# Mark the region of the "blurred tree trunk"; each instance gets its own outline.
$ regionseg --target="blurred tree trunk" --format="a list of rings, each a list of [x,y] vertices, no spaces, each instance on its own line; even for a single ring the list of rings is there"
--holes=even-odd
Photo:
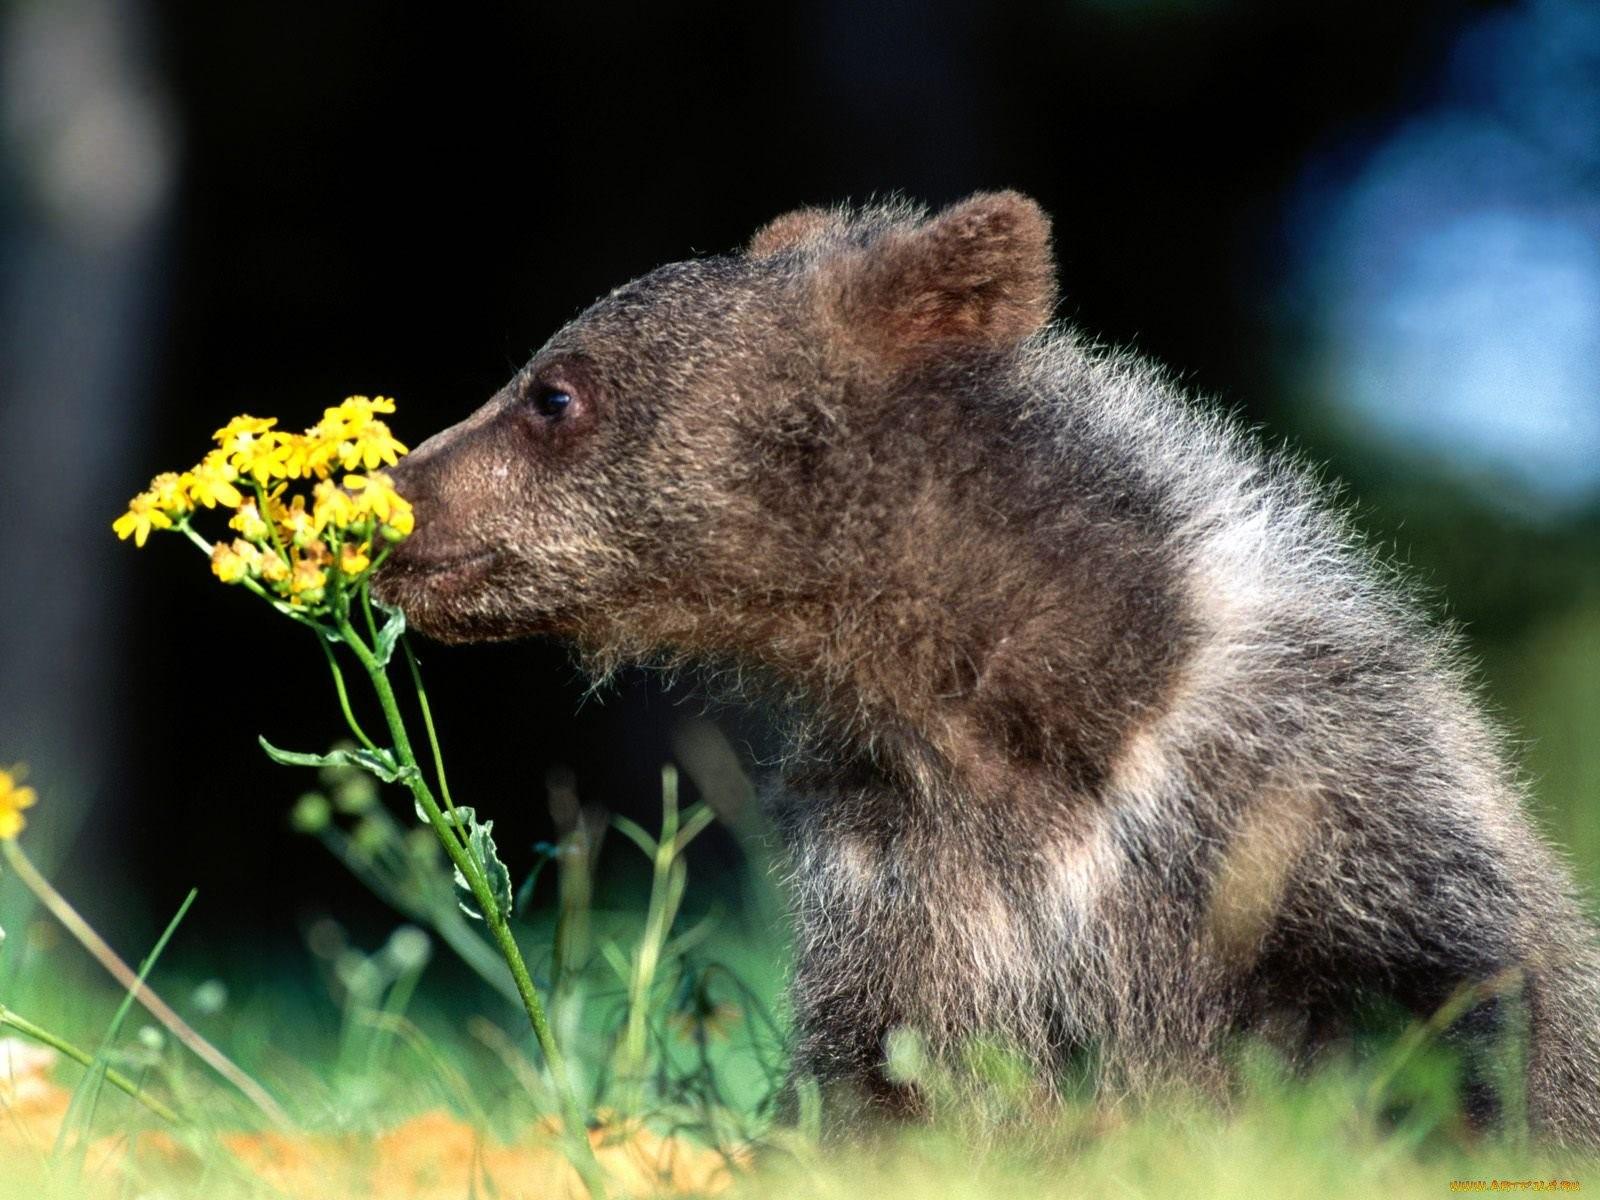
[[[96,813],[96,833],[117,830],[117,783],[124,774],[126,749],[118,716],[138,692],[120,671],[127,656],[112,651],[115,640],[135,636],[117,603],[132,564],[108,524],[141,483],[142,418],[148,410],[162,305],[176,156],[175,125],[152,64],[149,12],[138,0],[52,0],[0,8],[0,405],[0,766],[25,759],[43,800],[30,833],[31,848],[48,864],[60,855],[86,812]],[[105,857],[104,838],[86,843]]]

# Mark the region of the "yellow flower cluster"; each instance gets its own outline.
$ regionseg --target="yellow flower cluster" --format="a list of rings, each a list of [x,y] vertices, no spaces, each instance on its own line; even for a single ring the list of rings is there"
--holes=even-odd
[[[413,530],[412,508],[377,468],[396,463],[407,451],[378,415],[394,413],[394,401],[383,397],[354,396],[324,411],[322,419],[301,435],[278,430],[276,419],[239,415],[213,435],[217,446],[189,471],[158,475],[113,524],[114,533],[143,547],[152,530],[178,529],[203,542],[188,525],[199,507],[233,509],[228,525],[238,536],[209,546],[214,574],[226,583],[253,581],[264,590],[299,607],[323,603],[330,581],[341,587],[360,581],[382,558],[384,543],[397,542]],[[312,491],[289,493],[292,484],[310,480]]]
[[[37,797],[33,788],[20,785],[26,771],[21,765],[7,770],[0,770],[0,840],[14,840],[26,826],[26,820],[22,813],[36,803]]]

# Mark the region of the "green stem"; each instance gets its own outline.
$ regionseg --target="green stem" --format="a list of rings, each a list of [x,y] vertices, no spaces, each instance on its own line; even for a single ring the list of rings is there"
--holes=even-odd
[[[376,745],[365,733],[354,716],[341,670],[326,637],[319,635],[317,641],[322,649],[332,673],[340,706],[348,726],[361,743],[369,750],[376,750]]]
[[[455,809],[446,778],[439,742],[428,699],[421,678],[419,665],[407,639],[402,635],[401,642],[405,653],[428,739],[440,792],[446,810],[454,819]]]
[[[252,477],[251,482],[257,498],[257,513],[267,526],[273,545],[285,564],[292,566],[292,560],[283,543],[276,522],[271,515],[271,509],[264,486]]]
[[[267,591],[254,579],[247,576],[239,581],[248,590],[266,600],[280,613],[302,623],[315,627],[317,623],[310,617]],[[185,518],[175,527],[209,557],[213,551],[213,545],[198,534]]]
[[[451,860],[468,885],[496,945],[507,964],[562,1103],[574,1164],[592,1197],[605,1196],[603,1177],[586,1134],[587,1127],[564,1057],[557,1044],[542,1003],[508,921],[488,883],[481,865],[464,840],[464,832],[452,824],[440,807],[420,769],[398,703],[384,669],[351,624],[347,610],[339,613],[339,632],[366,671],[378,697],[401,764],[410,769],[406,777],[407,784]]]
[[[359,591],[361,601],[367,627],[374,644],[378,641],[378,628],[372,608],[369,589],[362,587]]]
[[[0,1004],[0,1026],[6,1026],[55,1050],[85,1068],[92,1068],[95,1060],[89,1053],[30,1021]],[[176,1124],[182,1120],[174,1110],[152,1097],[126,1076],[113,1068],[106,1068],[105,1079],[138,1101],[162,1119]]]
[[[626,1092],[625,1111],[635,1104],[646,1052],[648,1002],[665,946],[681,900],[686,870],[680,860],[677,771],[670,763],[662,768],[663,817],[660,837],[656,840],[651,888],[645,925],[634,959],[629,985],[628,1014],[619,1059],[619,1075]]]
[[[180,523],[178,527],[185,536],[209,556],[213,549],[212,544],[207,541],[195,531],[185,518]]]
[[[442,897],[417,889],[408,889],[397,873],[387,873],[364,861],[351,847],[349,836],[331,826],[317,835],[330,852],[377,895],[418,922],[428,924],[457,955],[488,984],[513,1004],[521,1001],[503,960],[467,923],[456,900],[453,887]]]

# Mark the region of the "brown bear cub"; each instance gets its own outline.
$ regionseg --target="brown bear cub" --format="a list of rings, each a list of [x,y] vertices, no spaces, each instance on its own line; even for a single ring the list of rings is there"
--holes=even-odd
[[[907,205],[788,214],[757,233],[746,252],[668,265],[614,291],[562,330],[483,408],[422,445],[395,473],[419,524],[382,573],[381,590],[421,631],[448,641],[557,635],[602,674],[623,663],[705,664],[736,681],[764,683],[801,719],[773,809],[788,848],[799,955],[793,985],[797,1071],[817,1077],[831,1097],[893,1112],[917,1102],[884,1075],[886,1036],[907,1026],[941,1057],[978,1032],[1020,1048],[1047,1081],[1078,1071],[1110,1102],[1168,1083],[1225,1088],[1229,1047],[1239,1033],[1266,1037],[1300,1063],[1342,1038],[1378,1005],[1423,1016],[1467,997],[1447,1036],[1461,1047],[1468,1109],[1480,1123],[1497,1120],[1507,1038],[1526,1059],[1522,1090],[1536,1130],[1554,1141],[1600,1143],[1600,960],[1566,870],[1532,830],[1494,732],[1472,697],[1454,640],[1426,623],[1305,475],[1130,356],[1097,350],[1051,322],[1055,290],[1048,218],[1023,195],[982,193],[933,216]]]

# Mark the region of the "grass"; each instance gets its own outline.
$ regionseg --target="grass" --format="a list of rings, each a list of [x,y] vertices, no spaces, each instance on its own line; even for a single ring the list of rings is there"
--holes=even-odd
[[[190,1118],[175,1137],[187,1154],[150,1156],[108,1185],[96,1166],[108,1146],[156,1123],[124,1096],[103,1096],[78,1162],[42,1143],[32,1155],[5,1141],[0,1197],[151,1195],[199,1200],[277,1196],[502,1196],[558,1194],[577,1183],[549,1170],[560,1149],[525,1132],[544,1128],[551,1103],[509,1033],[478,1016],[457,1027],[449,1012],[424,998],[411,1016],[382,1020],[369,1011],[331,1037],[309,996],[264,994],[247,1003],[226,1025],[254,1048],[240,1057],[289,1101],[296,1122],[314,1133],[280,1141],[239,1139],[251,1114],[170,1052],[145,1058],[146,1077],[159,1080]],[[1388,1065],[1330,1070],[1309,1081],[1289,1078],[1263,1056],[1243,1063],[1244,1091],[1230,1110],[1176,1097],[1140,1113],[1112,1113],[1073,1105],[1050,1117],[978,1134],[968,1114],[951,1113],[930,1125],[882,1133],[844,1154],[796,1128],[777,1125],[757,1106],[728,1114],[756,1151],[748,1173],[741,1165],[728,1195],[774,1197],[918,1196],[969,1200],[1000,1196],[1325,1196],[1333,1193],[1438,1196],[1458,1180],[1594,1181],[1594,1166],[1509,1142],[1472,1142],[1463,1132],[1447,1096],[1450,1072],[1439,1060],[1414,1062],[1404,1088],[1413,1103],[1397,1116],[1390,1094],[1374,1091]],[[652,1038],[671,1048],[678,1079],[647,1103],[646,1126],[699,1147],[718,1136],[686,1086],[700,1050],[663,1009],[651,1017]],[[706,1194],[722,1191],[728,1177],[697,1150],[676,1191],[711,1178]],[[737,1033],[705,1043],[716,1067],[730,1067],[754,1052]],[[521,1146],[531,1167],[519,1172],[495,1155],[500,1142]],[[404,1155],[441,1165],[436,1175],[393,1162]],[[476,1153],[497,1183],[490,1185],[467,1165]],[[133,1036],[120,1053],[131,1066],[141,1043]],[[985,1110],[1003,1109],[1009,1097],[990,1095]],[[375,1160],[387,1158],[391,1174],[374,1174]],[[619,1123],[620,1143],[637,1136]]]
[[[803,1095],[797,1123],[780,1121],[776,1099],[785,1071],[780,995],[786,949],[780,936],[684,915],[684,847],[711,819],[703,807],[679,814],[669,772],[660,831],[619,822],[605,853],[646,855],[652,872],[648,898],[623,912],[594,907],[594,877],[604,830],[593,815],[574,817],[562,844],[545,848],[554,879],[524,881],[518,930],[582,1093],[599,1117],[590,1137],[614,1194],[718,1194],[785,1198],[1065,1196],[1428,1195],[1506,1181],[1593,1185],[1600,1165],[1529,1146],[1516,1136],[1475,1140],[1457,1108],[1454,1065],[1420,1024],[1308,1079],[1291,1075],[1263,1051],[1240,1047],[1238,1095],[1229,1106],[1177,1095],[1137,1112],[1082,1102],[1043,1112],[1033,1104],[1027,1078],[996,1051],[979,1054],[960,1088],[908,1052],[894,1060],[919,1078],[936,1114],[926,1125],[879,1130],[851,1149],[823,1143]],[[302,963],[256,976],[241,1000],[148,962],[176,1007],[287,1108],[290,1127],[280,1130],[181,1045],[128,1007],[126,996],[80,969],[85,960],[40,922],[6,945],[13,1008],[94,1052],[88,1069],[67,1060],[0,1072],[0,1200],[89,1196],[222,1200],[264,1197],[503,1197],[583,1194],[559,1134],[561,1106],[496,961],[461,952],[454,979],[434,957],[468,937],[445,865],[382,807],[367,775],[330,767],[317,798],[302,799],[295,818],[409,917],[382,946],[360,948],[329,920],[313,927]],[[179,1111],[168,1123],[104,1081],[113,1070]]]

